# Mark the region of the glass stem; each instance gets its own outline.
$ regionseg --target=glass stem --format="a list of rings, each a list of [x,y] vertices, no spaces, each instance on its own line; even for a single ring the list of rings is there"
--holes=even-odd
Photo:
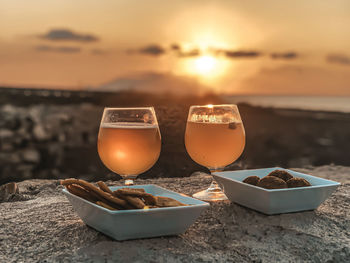
[[[194,197],[201,200],[208,201],[218,201],[227,200],[227,197],[219,186],[217,182],[212,178],[212,180],[211,184],[208,189],[201,191],[197,193],[193,194],[193,198]],[[217,169],[213,169],[209,168],[209,169],[211,173],[219,171],[221,171]]]
[[[211,185],[209,186],[208,190],[211,191],[216,191],[220,192],[221,190],[221,189],[218,184],[215,180],[216,179],[212,179]],[[223,170],[219,169],[209,168],[210,172],[211,175],[214,172],[219,172]]]
[[[124,183],[126,186],[134,185],[134,181],[131,179],[126,179],[125,178]]]
[[[128,186],[130,185],[134,185],[134,181],[132,180],[136,179],[137,175],[120,175],[124,181],[124,185]]]

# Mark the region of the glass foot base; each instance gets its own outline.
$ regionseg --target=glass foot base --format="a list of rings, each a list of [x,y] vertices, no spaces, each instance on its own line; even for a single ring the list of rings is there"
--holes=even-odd
[[[219,201],[226,200],[228,199],[226,195],[222,192],[220,188],[218,188],[212,189],[211,187],[207,189],[193,194],[193,197],[204,201]]]
[[[134,181],[131,179],[125,179],[124,184],[127,186],[134,185]]]

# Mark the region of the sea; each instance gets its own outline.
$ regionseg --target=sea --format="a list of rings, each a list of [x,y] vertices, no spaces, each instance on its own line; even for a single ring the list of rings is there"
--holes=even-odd
[[[279,96],[275,95],[271,96],[263,95],[237,95],[232,96],[224,96],[224,99],[230,103],[247,103],[254,106],[271,107],[275,108],[294,109],[309,110],[314,111],[337,112],[350,113],[350,96]]]

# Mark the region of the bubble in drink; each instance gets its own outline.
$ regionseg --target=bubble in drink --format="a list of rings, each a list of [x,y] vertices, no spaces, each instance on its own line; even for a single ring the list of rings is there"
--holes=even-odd
[[[236,129],[237,128],[237,124],[234,122],[229,123],[229,127],[228,125],[229,129]]]

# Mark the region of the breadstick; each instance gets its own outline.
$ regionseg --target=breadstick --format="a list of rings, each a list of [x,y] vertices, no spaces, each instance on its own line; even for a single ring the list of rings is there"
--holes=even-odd
[[[119,210],[101,201],[98,201],[95,203],[101,206],[110,210]]]
[[[184,204],[174,199],[167,197],[157,196],[156,198],[157,200],[156,205],[160,207],[170,207],[183,206],[187,206],[187,204]]]
[[[82,198],[91,202],[95,202],[96,200],[95,198],[90,195],[88,191],[87,191],[83,188],[78,185],[72,184],[71,185],[67,185],[66,187],[69,192]]]
[[[117,190],[123,190],[132,191],[145,193],[145,190],[142,188],[121,188]]]
[[[102,190],[110,194],[114,194],[113,193],[110,189],[104,182],[100,181],[98,182],[97,183],[97,184],[101,190]]]
[[[76,184],[81,186],[88,190],[88,191],[93,192],[109,201],[125,208],[127,208],[128,204],[126,201],[119,198],[108,193],[103,191],[92,184],[87,182],[87,181],[80,179],[76,179],[73,178],[69,179],[61,180],[60,183],[65,186],[68,185],[72,184]]]
[[[123,196],[124,201],[125,200],[135,208],[142,209],[145,207],[145,204],[140,198],[131,196]]]
[[[141,188],[120,188],[113,192],[114,193],[119,193],[127,195],[138,196],[139,196],[145,193],[145,190]]]
[[[122,188],[113,192],[113,195],[116,196],[120,195],[125,196],[132,196],[142,198],[144,199],[147,205],[156,205],[156,197],[151,194],[140,191],[133,188]]]
[[[81,197],[91,202],[95,203],[96,201],[100,201],[118,210],[123,209],[123,207],[121,207],[109,201],[95,193],[91,191],[89,191],[83,187],[79,185],[75,184],[69,184],[71,185],[66,185],[67,190],[71,192],[71,193]],[[130,207],[125,207],[128,208]]]
[[[115,196],[128,202],[129,206],[128,209],[143,208],[144,208],[145,204],[139,197],[125,195],[115,192],[114,193]]]

